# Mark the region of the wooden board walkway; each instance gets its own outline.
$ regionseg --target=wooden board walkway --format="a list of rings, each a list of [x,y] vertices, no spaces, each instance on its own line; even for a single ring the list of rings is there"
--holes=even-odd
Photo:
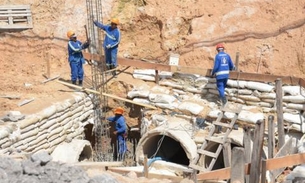
[[[30,5],[4,5],[0,6],[0,30],[20,30],[33,28],[32,19],[32,15]]]

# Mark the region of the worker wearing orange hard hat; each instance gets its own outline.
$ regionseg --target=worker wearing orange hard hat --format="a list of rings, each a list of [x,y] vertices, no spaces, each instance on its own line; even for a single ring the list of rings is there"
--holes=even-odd
[[[95,25],[105,31],[105,38],[103,44],[104,49],[105,53],[107,69],[113,69],[117,67],[117,57],[118,47],[121,39],[121,35],[120,31],[117,26],[119,25],[119,20],[116,18],[112,18],[111,21],[111,25],[105,25],[97,21],[94,21],[94,25]],[[113,74],[115,75],[115,71]]]
[[[216,82],[218,91],[219,93],[220,101],[224,106],[227,102],[227,100],[225,94],[225,90],[229,76],[229,71],[234,69],[235,68],[233,63],[229,54],[225,53],[224,50],[225,48],[223,44],[220,43],[216,45],[217,54],[215,57],[214,61],[214,65],[213,69],[211,73],[212,76],[216,76]]]
[[[124,156],[127,150],[126,139],[127,132],[127,128],[124,116],[123,117],[124,109],[121,107],[119,107],[114,110],[115,116],[111,117],[108,117],[107,120],[111,122],[115,122],[115,130],[113,133],[117,136],[118,148],[118,155],[117,159],[120,161],[124,159]]]
[[[89,42],[89,41],[84,43],[84,44],[78,40],[77,41],[77,37],[74,31],[69,30],[67,33],[67,37],[69,38],[68,45],[68,60],[70,65],[71,71],[71,82],[76,85],[77,79],[78,81],[78,85],[82,86],[84,74],[83,65],[85,62],[82,52],[82,50],[88,48],[90,43]]]

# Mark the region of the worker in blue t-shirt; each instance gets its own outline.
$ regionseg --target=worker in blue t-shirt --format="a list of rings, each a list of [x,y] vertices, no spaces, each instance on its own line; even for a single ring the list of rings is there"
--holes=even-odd
[[[71,71],[71,82],[76,85],[77,79],[78,81],[78,85],[82,86],[83,82],[84,72],[83,67],[83,63],[84,65],[85,61],[83,57],[82,50],[88,48],[90,43],[90,41],[88,41],[83,44],[78,40],[76,35],[75,32],[70,30],[70,31],[67,32],[67,37],[69,38],[68,47],[68,60],[70,65]]]
[[[115,126],[115,130],[113,133],[117,136],[118,148],[118,158],[117,158],[119,161],[124,160],[124,155],[126,154],[127,148],[126,142],[127,134],[127,128],[124,116],[123,115],[124,109],[120,107],[119,107],[114,110],[115,116],[111,117],[108,117],[107,120],[111,122],[116,122]]]
[[[117,67],[117,57],[118,47],[121,39],[121,35],[120,30],[116,27],[119,25],[119,21],[117,18],[113,18],[112,20],[111,18],[111,25],[102,25],[104,24],[97,22],[99,21],[94,21],[94,25],[95,25],[105,31],[105,37],[103,45],[105,53],[107,70],[108,69],[113,69]]]
[[[216,75],[217,87],[219,94],[220,100],[222,104],[223,105],[224,105],[228,102],[227,101],[225,94],[225,90],[229,76],[229,71],[234,70],[234,65],[231,59],[230,55],[224,52],[224,48],[223,44],[217,44],[216,47],[217,52],[218,52],[216,56],[215,55],[214,66],[211,74],[212,76]]]

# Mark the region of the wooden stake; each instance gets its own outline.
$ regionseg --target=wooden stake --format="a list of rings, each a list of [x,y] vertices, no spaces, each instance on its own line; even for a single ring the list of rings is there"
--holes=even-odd
[[[147,155],[144,155],[144,177],[147,178],[148,178],[148,162]]]
[[[57,80],[56,80],[57,82],[73,88],[75,88],[85,91],[92,93],[98,94],[108,97],[123,101],[134,104],[145,107],[152,109],[157,109],[157,108],[151,105],[143,104],[144,103],[134,102],[134,101],[123,98],[113,95],[101,92],[99,92],[95,90],[82,87],[69,83],[63,81]]]
[[[282,81],[279,77],[276,81],[276,106],[277,116],[278,132],[278,136],[279,142],[278,147],[281,148],[285,143],[285,135],[284,131],[283,116],[283,104],[282,87]]]

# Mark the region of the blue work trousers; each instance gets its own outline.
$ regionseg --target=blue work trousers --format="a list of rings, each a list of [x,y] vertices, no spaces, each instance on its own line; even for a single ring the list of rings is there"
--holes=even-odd
[[[119,161],[123,160],[125,154],[127,150],[127,147],[125,138],[123,134],[119,134],[121,135],[117,135],[118,147],[118,157],[119,155],[118,159]]]
[[[117,56],[118,48],[111,48],[109,49],[105,48],[105,52],[106,64],[108,66],[113,65],[111,66],[117,67]]]
[[[78,80],[76,79],[80,80],[83,80],[84,72],[83,68],[83,64],[81,60],[77,61],[72,61],[70,62],[71,74],[71,81],[73,82]]]
[[[219,96],[221,100],[225,99],[225,89],[227,84],[228,78],[223,78],[225,79],[217,79],[217,87],[219,94]]]

